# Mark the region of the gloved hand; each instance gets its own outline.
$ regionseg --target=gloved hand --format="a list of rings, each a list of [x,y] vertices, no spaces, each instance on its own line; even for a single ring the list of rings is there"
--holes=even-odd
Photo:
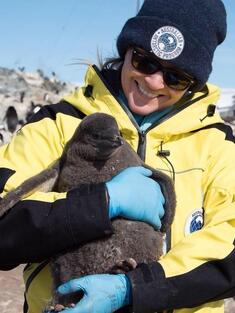
[[[155,180],[148,177],[152,175],[152,171],[143,167],[131,167],[124,170],[110,180],[106,184],[109,196],[109,217],[112,218],[119,216],[124,217],[128,219],[142,221],[152,225],[156,229],[161,229],[161,219],[164,215],[164,206],[165,201],[159,185]]]
[[[74,308],[64,309],[62,313],[111,313],[126,305],[130,304],[130,283],[128,278],[123,274],[114,275],[108,274],[97,274],[95,275],[91,275],[85,276],[81,278],[71,280],[58,288],[58,292],[62,294],[68,294],[73,292],[82,290],[84,294],[83,298],[76,304]]]

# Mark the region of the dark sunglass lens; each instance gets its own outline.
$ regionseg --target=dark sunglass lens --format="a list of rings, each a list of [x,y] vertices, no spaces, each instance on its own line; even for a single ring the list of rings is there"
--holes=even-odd
[[[164,80],[167,86],[173,89],[178,90],[184,90],[191,84],[191,80],[188,78],[182,73],[178,72],[173,69],[165,68],[156,60],[152,59],[148,56],[136,50],[133,50],[132,55],[132,66],[138,71],[144,74],[150,75],[155,73],[158,71],[162,71]]]
[[[158,64],[154,63],[149,60],[146,64],[145,73],[147,74],[151,74],[155,73],[160,70],[160,68]]]
[[[187,88],[189,86],[190,82],[189,80],[178,73],[173,71],[166,70],[164,74],[164,79],[167,85],[171,88],[178,90],[183,90]]]
[[[159,65],[146,56],[134,50],[132,56],[132,64],[135,69],[144,74],[152,74],[156,72],[161,69],[160,68]]]

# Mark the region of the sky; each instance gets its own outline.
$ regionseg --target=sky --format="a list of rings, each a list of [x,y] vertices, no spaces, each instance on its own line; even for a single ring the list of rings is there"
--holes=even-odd
[[[138,6],[143,0],[54,0],[0,0],[0,66],[11,68],[25,67],[25,71],[35,71],[40,68],[48,76],[53,70],[61,80],[70,82],[81,83],[87,66],[76,64],[80,59],[87,60],[93,63],[97,63],[97,49],[103,58],[116,56],[116,39],[127,19],[135,15]],[[223,88],[235,88],[235,0],[224,0],[228,18],[228,32],[226,40],[216,51],[213,64],[213,71],[209,81]]]

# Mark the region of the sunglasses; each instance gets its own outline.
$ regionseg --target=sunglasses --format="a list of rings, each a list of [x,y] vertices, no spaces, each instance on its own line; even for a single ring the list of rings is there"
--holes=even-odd
[[[154,58],[142,52],[135,48],[132,51],[132,55],[131,62],[133,67],[138,71],[144,74],[149,75],[153,74],[159,71],[163,72],[163,77],[164,81],[168,87],[169,87],[176,90],[185,90],[191,85],[195,83],[195,80],[189,75],[183,72],[178,71],[174,69],[164,67],[163,65]]]

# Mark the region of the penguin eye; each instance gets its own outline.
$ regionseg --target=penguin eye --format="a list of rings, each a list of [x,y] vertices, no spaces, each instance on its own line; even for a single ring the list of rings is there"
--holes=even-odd
[[[100,135],[97,133],[93,133],[92,135],[93,139],[97,139],[95,140],[100,139]]]

